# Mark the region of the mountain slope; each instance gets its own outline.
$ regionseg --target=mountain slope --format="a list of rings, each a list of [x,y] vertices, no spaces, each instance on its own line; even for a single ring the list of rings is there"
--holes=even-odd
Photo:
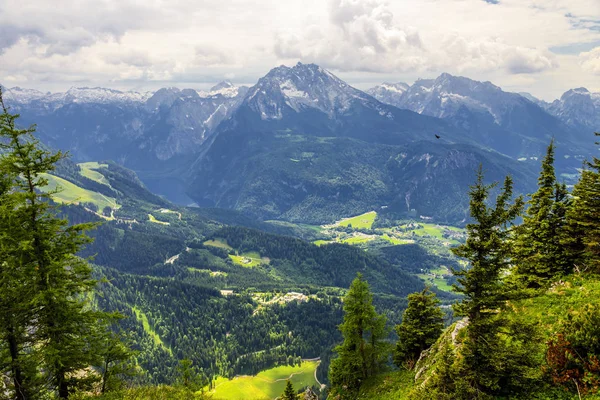
[[[464,131],[466,135],[481,146],[485,146],[515,158],[537,156],[552,138],[555,138],[565,154],[576,155],[585,151],[588,138],[584,137],[577,131],[546,111],[538,104],[519,94],[506,92],[489,82],[481,82],[444,73],[435,79],[420,79],[405,90],[382,92],[382,86],[371,89],[380,100],[400,108],[414,111],[421,114],[441,118]]]
[[[243,210],[264,219],[275,218],[314,223],[330,222],[338,218],[362,213],[383,206],[392,206],[400,212],[408,212],[414,208],[418,212],[448,221],[461,221],[464,217],[465,199],[458,198],[460,193],[465,193],[479,162],[483,162],[495,179],[508,170],[519,176],[522,189],[526,188],[532,175],[519,170],[528,166],[471,145],[449,145],[447,141],[465,141],[463,132],[441,120],[382,104],[370,96],[351,87],[318,66],[299,64],[292,68],[277,67],[252,87],[233,115],[221,125],[192,168],[188,194],[200,205]],[[450,154],[451,161],[427,161],[433,156],[443,158]],[[440,204],[438,196],[441,192],[451,205]],[[444,139],[436,140],[434,134],[440,134]],[[431,139],[421,143],[417,139]]]

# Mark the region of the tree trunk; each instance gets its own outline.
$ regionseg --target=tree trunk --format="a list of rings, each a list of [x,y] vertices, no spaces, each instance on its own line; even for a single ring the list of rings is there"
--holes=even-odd
[[[7,340],[9,345],[9,349],[11,358],[11,371],[15,390],[16,400],[26,400],[28,397],[26,393],[26,389],[24,385],[22,373],[21,368],[19,362],[19,355],[18,344],[15,335],[14,329],[12,326],[8,328],[8,335]]]

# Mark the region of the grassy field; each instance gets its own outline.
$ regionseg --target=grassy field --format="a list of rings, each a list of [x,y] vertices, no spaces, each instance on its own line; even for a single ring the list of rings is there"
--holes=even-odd
[[[152,214],[148,214],[148,217],[150,222],[165,225],[170,225],[170,223],[168,222],[160,221],[155,218]]]
[[[373,211],[357,216],[350,218],[344,219],[337,223],[337,226],[348,227],[346,226],[352,225],[353,228],[358,229],[371,229],[372,226],[376,218],[377,214],[375,211]]]
[[[86,162],[84,163],[80,163],[77,165],[81,168],[80,174],[83,176],[102,184],[106,185],[110,187],[111,186],[109,182],[104,175],[97,171],[98,169],[103,168],[108,168],[108,164],[101,164],[97,162]]]
[[[373,237],[363,236],[354,236],[349,238],[348,238],[341,241],[343,243],[353,245],[366,243],[374,239]]]
[[[214,239],[216,240],[209,240],[204,242],[203,244],[207,246],[210,246],[222,248],[228,250],[232,250],[233,248],[229,245],[225,239],[219,238]]]
[[[58,188],[62,190],[52,196],[55,202],[66,204],[94,203],[101,212],[107,206],[117,210],[119,207],[115,198],[105,196],[99,193],[82,188],[62,178],[47,174],[40,174],[48,180],[48,185],[41,190],[48,192],[56,190]]]
[[[241,266],[250,268],[258,266],[264,262],[259,253],[253,252],[245,253],[241,255],[229,255],[229,256],[235,264],[241,265]]]
[[[145,332],[152,338],[156,345],[160,346],[165,350],[172,354],[171,349],[166,346],[160,337],[149,324],[147,316],[138,308],[134,306],[132,309],[138,321],[141,321]]]
[[[230,380],[226,378],[218,378],[215,384],[215,389],[209,392],[214,400],[259,400],[274,399],[282,394],[285,388],[286,380],[290,379],[296,390],[316,384],[315,377],[315,371],[318,365],[318,361],[304,361],[301,366],[282,366],[269,369],[261,372],[254,376],[241,376]]]

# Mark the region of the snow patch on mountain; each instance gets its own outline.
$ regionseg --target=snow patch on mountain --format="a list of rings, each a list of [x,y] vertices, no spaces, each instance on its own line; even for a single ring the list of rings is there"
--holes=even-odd
[[[292,67],[282,66],[272,69],[265,77],[261,78],[255,86],[250,89],[244,101],[249,107],[255,111],[265,120],[277,120],[282,118],[286,110],[292,110],[296,112],[300,112],[306,109],[315,109],[327,114],[330,119],[347,112],[355,102],[359,102],[375,110],[381,104],[375,99],[363,92],[350,86],[328,71],[314,64],[305,64],[299,63]]]

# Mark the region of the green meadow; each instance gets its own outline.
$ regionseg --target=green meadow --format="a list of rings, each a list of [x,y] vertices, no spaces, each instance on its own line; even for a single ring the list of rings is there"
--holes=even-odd
[[[96,170],[103,168],[108,168],[108,164],[101,164],[97,162],[86,162],[84,163],[79,163],[78,165],[80,168],[80,174],[83,176],[102,184],[106,185],[110,187],[111,186],[109,182],[104,175]]]
[[[371,229],[372,226],[378,214],[374,211],[372,211],[364,214],[360,215],[350,218],[344,219],[337,223],[337,227],[338,226],[346,227],[350,225],[355,229]]]
[[[213,400],[271,400],[276,398],[282,394],[285,388],[286,382],[289,378],[297,391],[298,390],[310,386],[316,385],[315,374],[319,361],[303,361],[300,366],[281,366],[262,371],[256,375],[252,376],[240,376],[230,379],[220,377],[214,383],[214,389],[209,392]]]
[[[59,193],[55,193],[51,196],[56,202],[66,204],[92,203],[96,205],[100,211],[107,206],[117,210],[119,207],[115,198],[108,197],[100,193],[82,188],[62,178],[48,174],[41,174],[42,177],[48,180],[48,185],[41,189],[45,192],[53,192],[59,189]]]

